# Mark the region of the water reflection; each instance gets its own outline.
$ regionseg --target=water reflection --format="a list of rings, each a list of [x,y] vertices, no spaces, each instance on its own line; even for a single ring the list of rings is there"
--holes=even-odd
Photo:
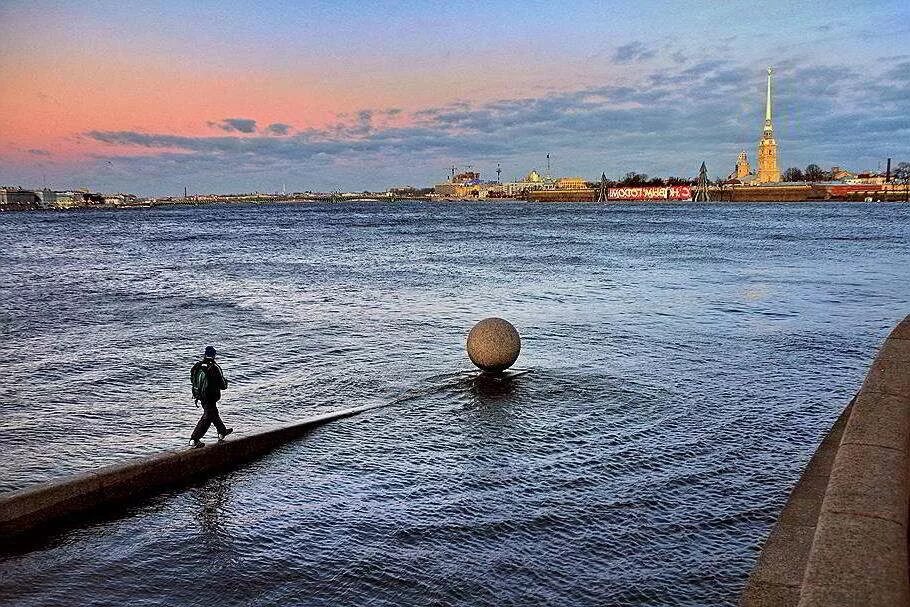
[[[230,534],[227,529],[230,515],[229,504],[231,500],[231,483],[228,475],[219,475],[192,492],[192,507],[194,511],[194,516],[199,525],[202,541],[212,548],[222,548],[229,544]]]
[[[470,378],[470,389],[475,397],[475,405],[486,405],[511,400],[519,385],[519,378],[527,372],[511,373],[505,372],[501,373],[481,372]]]

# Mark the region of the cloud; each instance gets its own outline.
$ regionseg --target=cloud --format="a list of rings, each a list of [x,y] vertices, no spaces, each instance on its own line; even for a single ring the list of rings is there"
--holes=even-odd
[[[288,134],[292,129],[291,125],[282,123],[272,123],[266,127],[266,131],[271,134],[283,136]]]
[[[886,77],[891,80],[901,81],[906,83],[910,83],[910,61],[903,61],[898,63],[888,70],[885,74]]]
[[[614,62],[622,64],[629,63],[635,61],[641,61],[652,58],[656,55],[656,51],[646,46],[641,41],[634,41],[627,44],[617,47],[612,57]]]
[[[29,148],[28,153],[32,155],[46,157],[51,155],[52,154],[48,151],[43,149],[30,149]]]
[[[257,121],[252,119],[240,118],[226,118],[219,122],[208,122],[209,125],[223,130],[229,132],[239,132],[249,134],[255,132]]]
[[[815,31],[822,33],[830,33],[836,30],[842,29],[850,23],[845,20],[841,19],[837,19],[828,22],[817,25],[811,29]]]
[[[293,131],[285,123],[273,123],[250,137],[231,134],[202,137],[132,131],[90,131],[86,138],[120,148],[119,160],[150,176],[196,175],[198,183],[214,183],[220,189],[229,177],[241,183],[257,183],[271,175],[280,185],[289,172],[306,175],[311,187],[383,187],[392,183],[431,183],[442,175],[441,167],[462,163],[493,167],[499,162],[516,175],[525,173],[550,152],[560,173],[596,177],[603,171],[616,177],[631,169],[652,174],[694,175],[704,159],[713,175],[727,175],[740,149],[755,150],[763,116],[765,71],[726,60],[708,60],[680,67],[656,69],[639,74],[636,80],[620,84],[590,86],[571,91],[477,103],[462,101],[413,111],[365,109],[342,116],[328,126]],[[776,76],[775,119],[782,166],[804,166],[810,162],[861,169],[890,149],[905,149],[910,130],[910,80],[905,79],[908,63],[892,63],[877,73],[862,73],[841,65],[781,64]]]

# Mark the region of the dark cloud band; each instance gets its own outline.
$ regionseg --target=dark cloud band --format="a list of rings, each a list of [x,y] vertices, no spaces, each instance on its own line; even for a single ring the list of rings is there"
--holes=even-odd
[[[409,113],[398,110],[360,110],[325,128],[294,131],[288,123],[273,123],[258,131],[254,119],[230,118],[216,124],[223,131],[251,136],[196,137],[128,131],[91,131],[85,136],[115,147],[148,149],[135,160],[164,174],[176,167],[203,175],[215,170],[280,174],[287,166],[320,168],[322,177],[358,164],[384,165],[403,182],[427,183],[441,177],[439,167],[462,161],[514,162],[524,172],[529,161],[551,151],[565,159],[564,171],[594,177],[604,170],[618,174],[631,169],[653,173],[692,175],[704,159],[716,175],[729,173],[739,149],[753,150],[761,129],[764,72],[725,60],[710,60],[673,69],[663,68],[643,72],[635,83],[586,87],[575,91],[481,103],[459,102]],[[785,65],[778,70],[775,121],[784,166],[802,166],[809,162],[846,165],[905,148],[910,129],[910,61],[896,61],[875,73],[859,73],[843,66]],[[629,61],[647,58],[649,50],[637,45],[621,51]],[[351,187],[384,187],[383,183],[351,183]]]

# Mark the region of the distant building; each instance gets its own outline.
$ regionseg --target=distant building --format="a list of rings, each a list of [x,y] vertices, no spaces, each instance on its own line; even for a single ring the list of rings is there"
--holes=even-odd
[[[83,198],[82,193],[76,193],[72,191],[59,191],[54,193],[54,203],[56,207],[65,209],[74,207],[83,203]]]
[[[505,196],[516,198],[525,196],[527,193],[536,191],[557,189],[557,180],[543,177],[535,170],[531,170],[523,179],[517,181],[507,182],[502,184],[503,192]]]
[[[586,181],[581,177],[565,177],[557,179],[541,176],[537,170],[532,170],[520,180],[500,183],[496,182],[483,181],[478,173],[474,172],[454,173],[448,181],[434,185],[434,192],[436,196],[444,198],[526,198],[531,192],[552,191],[573,191],[590,190]]]
[[[0,188],[0,207],[18,209],[35,208],[39,207],[41,203],[41,199],[35,191],[18,188]]]
[[[43,188],[43,189],[37,192],[38,195],[41,200],[42,207],[48,208],[57,207],[57,196],[56,192],[47,188]]]
[[[728,175],[726,182],[729,183],[749,184],[754,183],[757,178],[756,174],[752,172],[751,167],[748,161],[746,151],[742,150],[738,156],[734,171]]]
[[[564,177],[556,180],[555,185],[555,189],[566,190],[576,190],[589,189],[586,181],[580,177]]]
[[[748,177],[751,172],[751,168],[747,158],[746,150],[742,150],[739,155],[735,168],[735,179],[742,179]]]
[[[772,183],[781,181],[781,176],[778,159],[778,147],[773,135],[772,118],[772,77],[773,69],[769,66],[768,71],[766,105],[766,113],[763,131],[758,147],[758,169],[756,183]]]
[[[877,185],[882,185],[886,183],[886,176],[884,175],[872,172],[867,172],[863,173],[859,173],[852,177],[845,179],[845,183],[850,184]]]
[[[453,181],[461,183],[462,182],[466,183],[469,182],[479,182],[481,177],[480,172],[466,171],[453,176]]]
[[[500,184],[493,182],[482,182],[480,173],[471,171],[455,174],[453,168],[453,174],[450,180],[443,183],[437,184],[434,187],[435,194],[440,197],[461,199],[472,198],[485,198],[489,196],[491,192],[499,192],[502,188]]]
[[[837,181],[845,181],[852,178],[857,176],[855,174],[842,168],[838,166],[832,167],[830,172],[832,180]]]
[[[77,202],[77,206],[103,204],[104,202],[104,196],[99,193],[93,193],[86,189],[80,189],[75,192]]]

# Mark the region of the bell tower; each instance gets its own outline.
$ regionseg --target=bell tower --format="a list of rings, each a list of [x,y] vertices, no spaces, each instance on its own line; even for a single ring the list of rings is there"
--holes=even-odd
[[[751,168],[749,164],[745,150],[742,150],[739,155],[737,161],[734,174],[737,179],[742,179],[747,177],[751,172]]]
[[[768,67],[766,110],[763,133],[758,146],[758,169],[756,182],[761,183],[779,182],[781,178],[778,161],[778,147],[773,135],[772,118],[772,81],[773,67]]]

